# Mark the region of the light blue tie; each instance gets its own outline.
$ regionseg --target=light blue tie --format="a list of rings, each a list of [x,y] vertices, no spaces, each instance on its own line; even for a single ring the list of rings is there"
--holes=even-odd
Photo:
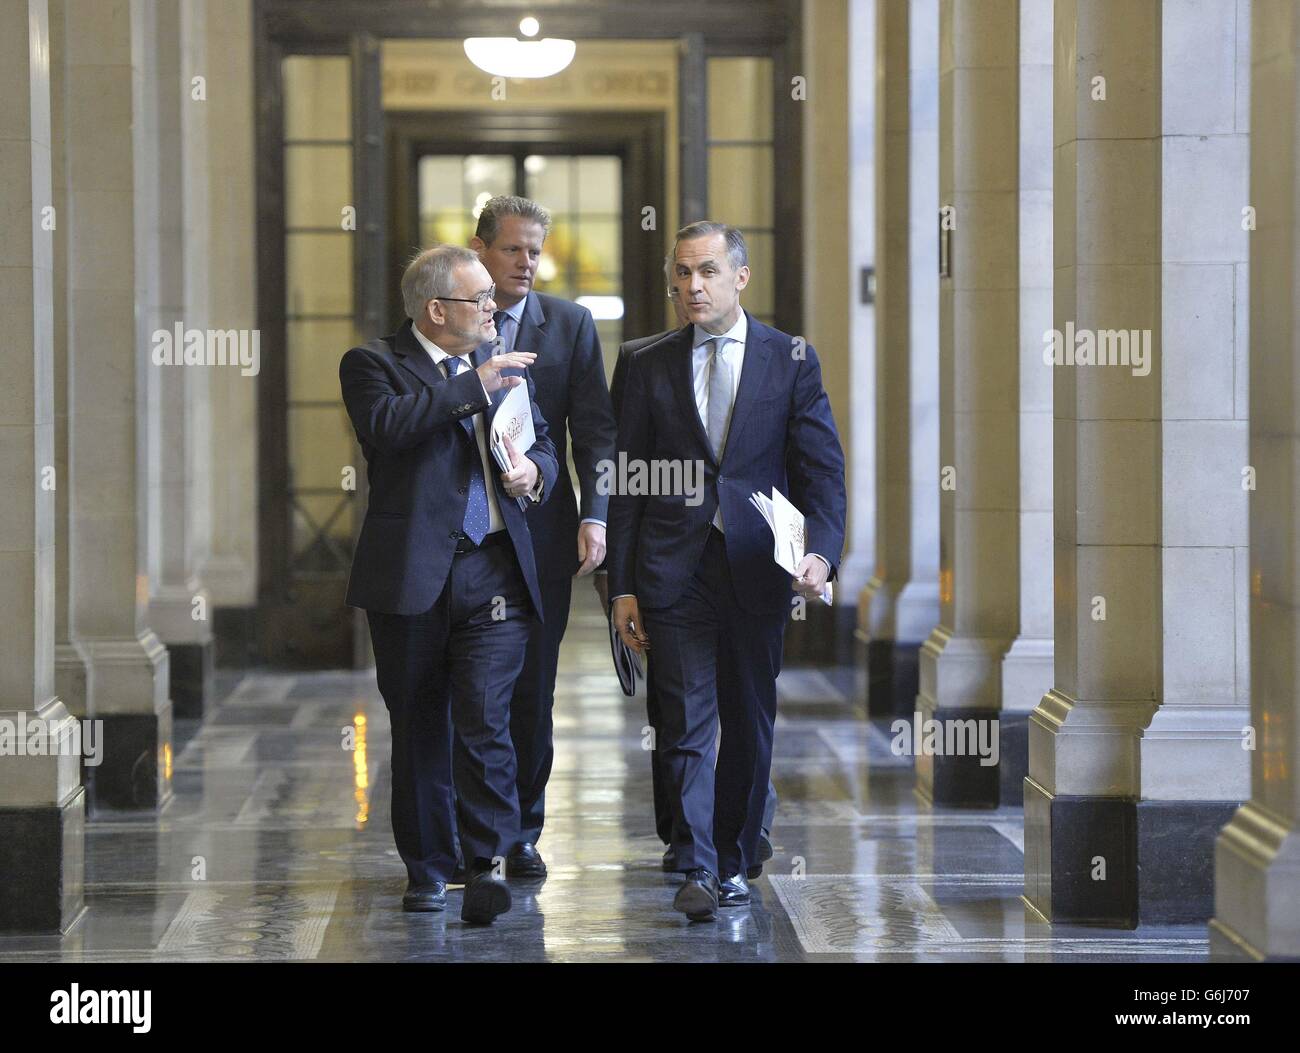
[[[726,353],[727,341],[721,337],[713,338],[714,349],[708,386],[707,421],[707,434],[718,462],[722,461],[732,404],[733,378],[733,365]]]
[[[469,437],[471,444],[471,463],[467,505],[462,526],[463,532],[478,546],[489,531],[490,515],[488,499],[480,454],[472,416],[461,418],[459,422]],[[450,356],[444,360],[450,377],[454,377],[463,363],[458,357]]]

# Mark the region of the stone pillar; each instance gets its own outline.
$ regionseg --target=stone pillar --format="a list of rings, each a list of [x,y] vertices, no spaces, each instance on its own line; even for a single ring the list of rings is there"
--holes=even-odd
[[[93,806],[154,810],[170,797],[171,708],[167,692],[167,653],[145,619],[148,584],[144,571],[145,481],[139,461],[144,420],[143,385],[147,375],[149,347],[138,332],[136,312],[141,204],[153,198],[152,188],[140,184],[139,154],[150,123],[140,96],[141,25],[150,15],[151,4],[136,2],[129,7],[72,0],[65,5],[68,45],[65,149],[69,189],[68,338],[74,383],[71,398],[71,470],[76,481],[70,500],[78,579],[73,592],[73,620],[91,671],[90,713],[104,724],[104,758],[91,777]]]
[[[875,409],[876,431],[876,543],[874,573],[860,595],[857,637],[868,672],[867,710],[873,715],[912,714],[918,689],[918,659],[921,643],[938,620],[938,264],[935,231],[938,203],[938,0],[892,0],[878,8],[877,61],[880,72],[877,103],[877,276]]]
[[[1254,734],[1249,798],[1219,835],[1215,845],[1215,909],[1210,931],[1212,952],[1256,959],[1300,959],[1300,729],[1298,660],[1300,649],[1300,584],[1296,577],[1300,530],[1296,508],[1296,481],[1300,476],[1300,411],[1294,379],[1300,374],[1300,304],[1296,297],[1300,175],[1296,168],[1297,114],[1300,110],[1299,13],[1289,0],[1251,0],[1251,64],[1249,85],[1250,171],[1249,204],[1258,226],[1250,232],[1249,299],[1249,463],[1257,474],[1254,492],[1249,494],[1250,668],[1250,726]],[[1239,109],[1239,125],[1248,125]]]
[[[940,198],[954,228],[947,233],[949,273],[940,279],[940,619],[922,648],[917,709],[921,721],[936,720],[945,729],[942,748],[933,753],[914,743],[919,793],[937,804],[993,808],[999,801],[998,763],[993,753],[1001,695],[1002,658],[1018,631],[1019,555],[1019,214],[1018,153],[1019,89],[1018,6],[1015,0],[948,0],[940,7]],[[947,730],[962,729],[964,742]]]
[[[230,0],[207,5],[208,27],[207,77],[209,85],[220,85],[220,91],[210,91],[206,103],[210,141],[220,145],[209,152],[209,318],[216,329],[256,330],[255,245],[252,0]],[[209,377],[211,408],[211,552],[199,573],[211,592],[217,664],[247,665],[255,642],[257,538],[257,464],[256,377],[243,377],[240,370],[216,369]]]
[[[861,277],[865,270],[876,266],[876,248],[868,238],[849,238],[849,280],[843,307],[848,324],[849,370],[848,419],[837,422],[847,449],[847,483],[850,502],[845,553],[838,571],[836,603],[851,611],[871,571],[876,515],[875,377],[876,373],[875,306],[863,296]],[[848,139],[848,183],[846,229],[853,231],[876,230],[875,193],[876,172],[875,111],[876,78],[870,63],[848,61],[846,72]],[[849,56],[874,53],[878,0],[851,0],[846,9]]]
[[[1028,716],[1053,683],[1053,642],[1052,373],[1042,358],[1043,334],[1052,328],[1052,4],[1025,2],[1019,3],[1019,349],[1019,632],[1002,661],[999,768],[1000,800],[1004,805],[1023,802],[1023,781],[1028,769]]]
[[[53,374],[53,242],[49,209],[53,202],[51,149],[49,21],[46,0],[0,0],[0,169],[6,174],[0,185],[0,303],[5,304],[6,339],[0,347],[5,383],[0,388],[0,472],[5,498],[0,507],[0,659],[0,895],[0,931],[66,931],[83,911],[85,795],[80,782],[81,727],[54,693],[55,609],[55,492],[63,483],[55,473]]]
[[[207,555],[211,519],[208,468],[211,457],[208,391],[209,367],[205,365],[156,365],[159,427],[158,474],[150,476],[160,515],[160,529],[151,535],[149,620],[169,650],[170,692],[176,717],[201,717],[205,699],[211,694],[214,669],[211,599],[198,573]],[[157,280],[148,301],[156,329],[204,332],[209,327],[207,277],[208,238],[206,17],[204,0],[156,0],[156,101],[158,120],[158,238],[150,241],[150,251],[157,251]]]
[[[852,567],[840,572],[841,603],[854,603],[853,628],[854,698],[869,699],[870,665],[867,638],[864,634],[864,582],[869,579],[877,543],[879,475],[876,377],[880,352],[877,336],[879,301],[879,248],[874,240],[860,237],[850,240],[851,274],[858,277],[859,288],[851,290],[846,306],[849,314],[851,356],[850,403],[855,424],[848,434],[853,447],[849,461],[851,506],[849,520]],[[880,125],[876,66],[869,62],[850,61],[848,71],[850,155],[848,229],[856,231],[876,230],[879,238],[876,207],[881,176],[878,145]],[[863,56],[876,54],[881,8],[893,0],[858,0],[849,7],[849,55]],[[873,275],[875,295],[867,295],[868,275]]]
[[[1202,0],[1166,0],[1162,4],[1062,3],[1057,6],[1055,87],[1054,316],[1062,353],[1054,369],[1055,457],[1055,684],[1030,718],[1030,773],[1025,786],[1026,900],[1051,921],[1121,925],[1209,918],[1213,837],[1246,792],[1244,572],[1246,423],[1238,318],[1244,310],[1246,124],[1238,107],[1242,47],[1236,7]]]
[[[850,78],[850,0],[825,0],[821,5],[802,5],[802,68],[808,71],[808,101],[792,101],[784,87],[777,95],[777,107],[797,106],[802,116],[802,180],[804,211],[803,337],[818,349],[824,383],[845,456],[848,518],[844,552],[841,557],[834,606],[815,603],[792,609],[785,638],[785,664],[836,665],[851,673],[856,594],[864,579],[867,542],[862,545],[863,519],[860,508],[862,492],[870,490],[870,467],[855,464],[859,443],[853,432],[870,423],[854,419],[854,382],[862,367],[850,334],[860,325],[849,306],[859,292],[852,273],[853,233],[846,221],[851,207],[849,178],[856,162],[851,152],[853,115],[845,88]],[[725,212],[726,202],[711,202],[711,207]]]
[[[82,55],[69,56],[64,0],[49,0],[51,128],[53,204],[57,221],[51,234],[53,252],[55,455],[56,476],[63,484],[56,489],[55,692],[73,715],[88,717],[91,690],[89,661],[75,635],[73,594],[83,584],[78,572],[76,520],[72,515],[71,495],[76,483],[69,451],[73,439],[69,409],[74,378],[68,309],[68,263],[71,233],[66,137],[66,66]]]

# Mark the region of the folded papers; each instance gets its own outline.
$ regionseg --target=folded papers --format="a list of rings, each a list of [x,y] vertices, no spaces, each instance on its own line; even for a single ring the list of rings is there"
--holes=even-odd
[[[774,487],[770,498],[759,492],[753,492],[749,501],[761,514],[774,535],[774,561],[793,576],[799,575],[798,566],[806,554],[806,539],[805,516],[778,490]],[[819,598],[828,605],[833,603],[832,583],[827,581]]]
[[[499,405],[493,417],[488,439],[491,453],[503,472],[510,472],[513,467],[504,439],[508,436],[517,453],[522,455],[534,445],[536,438],[527,383],[522,383],[509,389]],[[520,509],[527,510],[529,503],[525,497],[516,497]]]

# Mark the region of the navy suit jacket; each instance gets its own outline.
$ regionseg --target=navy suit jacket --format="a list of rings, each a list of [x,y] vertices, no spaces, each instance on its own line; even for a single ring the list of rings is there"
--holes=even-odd
[[[846,508],[843,454],[814,349],[748,315],[748,329],[743,366],[721,464],[715,459],[695,402],[691,347],[693,327],[689,326],[635,353],[629,361],[619,423],[618,452],[629,460],[703,462],[703,501],[692,507],[684,494],[632,496],[619,491],[610,499],[609,595],[635,594],[641,607],[664,608],[677,602],[701,559],[712,519],[721,502],[727,556],[737,600],[745,610],[768,612],[791,605],[791,576],[773,561],[773,535],[761,515],[748,503],[751,492],[779,489],[806,515],[806,550],[826,557],[835,575],[844,545]]]
[[[638,338],[620,344],[614,370],[610,382],[609,389],[616,421],[621,414],[622,398],[626,377],[627,365],[634,353],[671,335],[676,330],[668,330],[650,336]]]
[[[585,307],[560,298],[530,291],[514,345],[514,350],[538,355],[528,372],[535,384],[535,399],[548,424],[560,471],[549,501],[528,510],[538,574],[544,579],[571,578],[578,570],[577,533],[581,518],[608,519],[608,496],[597,492],[596,481],[601,460],[614,460],[617,428],[606,383],[602,353],[591,314]],[[571,431],[574,463],[581,492],[580,509],[568,469],[568,437]]]
[[[506,390],[501,388],[488,399],[476,372],[464,369],[448,379],[416,339],[409,319],[396,333],[348,350],[340,364],[342,395],[368,466],[369,497],[367,511],[358,539],[346,597],[347,604],[374,611],[411,615],[425,612],[435,604],[446,582],[468,501],[469,454],[478,459],[478,447],[459,420],[486,410],[488,426]],[[495,469],[488,483],[495,486],[499,508],[539,619],[543,610],[528,521],[515,499],[506,495]],[[526,455],[538,465],[545,501],[557,483],[558,465],[546,422],[535,401],[532,408],[536,442]],[[484,344],[470,358],[476,367],[492,354],[493,344]]]

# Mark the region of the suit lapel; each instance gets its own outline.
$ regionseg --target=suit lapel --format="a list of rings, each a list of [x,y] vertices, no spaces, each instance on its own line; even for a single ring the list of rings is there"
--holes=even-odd
[[[543,364],[546,318],[539,296],[530,291],[524,302],[524,309],[515,342],[515,350],[532,352],[538,356],[535,365]]]
[[[417,339],[412,330],[412,322],[408,319],[398,332],[394,347],[394,352],[401,364],[427,385],[431,386],[445,382],[446,378]]]
[[[747,313],[747,335],[744,360],[723,451],[723,460],[738,433],[742,430],[749,417],[752,404],[764,389],[773,351],[764,328],[760,330],[760,323]]]
[[[680,402],[684,420],[689,421],[699,443],[716,466],[717,462],[700,416],[694,393],[694,373],[692,341],[694,326],[686,326],[681,330],[675,347],[668,357],[672,386]]]

